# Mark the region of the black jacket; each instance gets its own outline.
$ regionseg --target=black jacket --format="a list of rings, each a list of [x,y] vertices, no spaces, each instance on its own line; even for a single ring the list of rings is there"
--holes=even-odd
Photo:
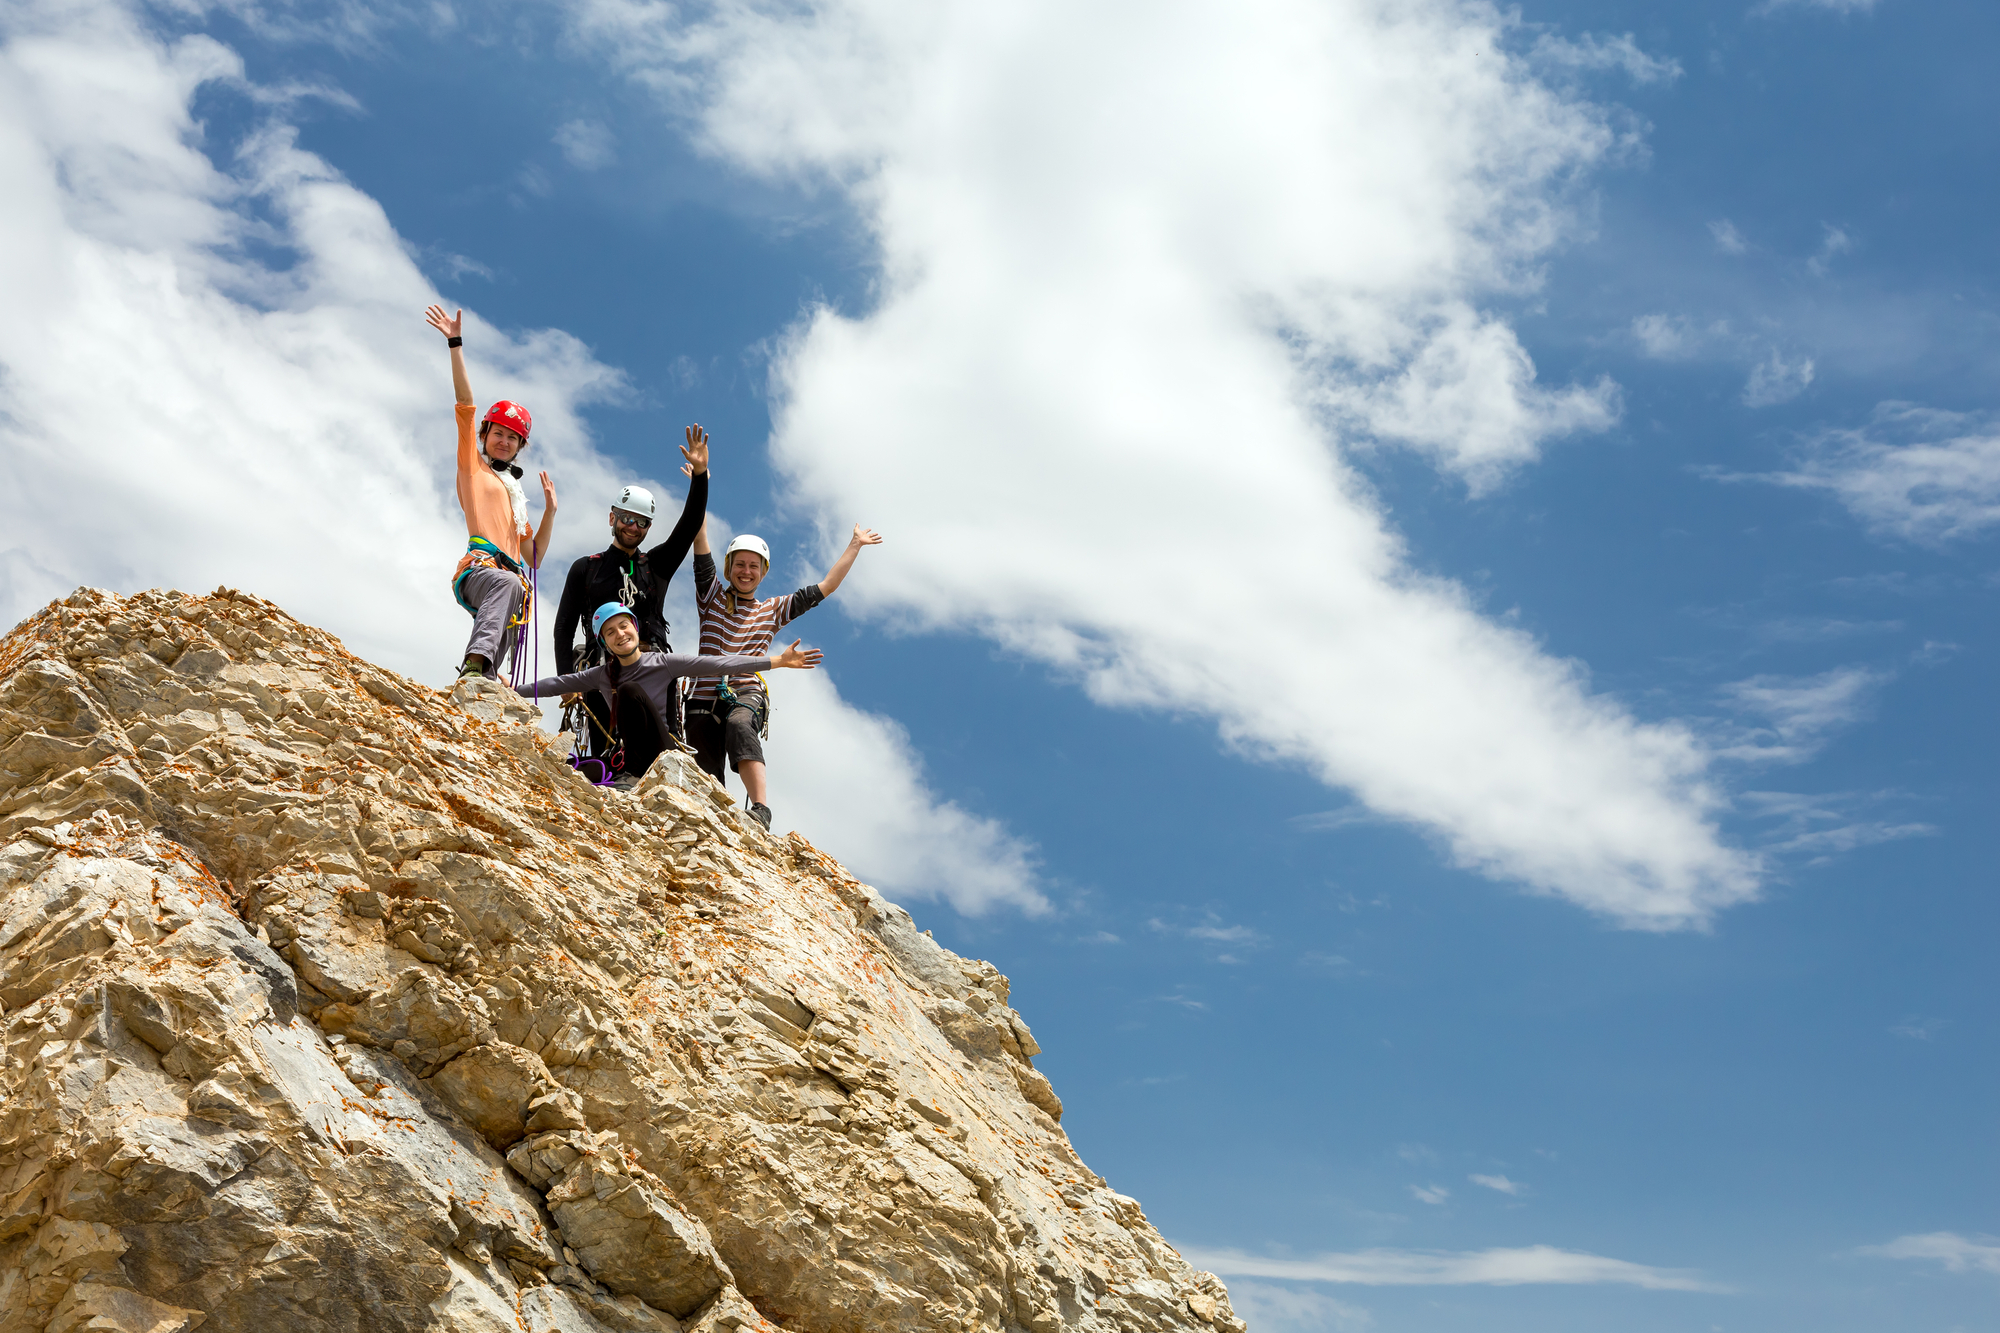
[[[628,555],[614,544],[601,552],[578,559],[570,566],[556,614],[554,629],[554,649],[558,673],[567,674],[576,670],[579,624],[587,641],[590,633],[589,620],[599,606],[611,601],[630,606],[638,621],[642,642],[665,650],[668,628],[663,612],[664,597],[669,581],[685,559],[704,521],[709,478],[706,472],[692,477],[681,517],[664,541],[649,550]]]

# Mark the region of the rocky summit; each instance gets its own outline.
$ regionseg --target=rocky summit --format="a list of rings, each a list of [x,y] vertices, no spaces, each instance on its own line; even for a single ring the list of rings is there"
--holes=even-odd
[[[361,1330],[594,1331],[1243,1330],[1219,1281],[1190,1267],[1070,1146],[1032,1034],[992,965],[957,957],[802,836],[771,837],[691,763],[666,755],[633,793],[599,790],[575,774],[536,711],[488,681],[439,693],[355,658],[335,639],[242,592],[112,594],[81,589],[0,639],[0,1333]]]

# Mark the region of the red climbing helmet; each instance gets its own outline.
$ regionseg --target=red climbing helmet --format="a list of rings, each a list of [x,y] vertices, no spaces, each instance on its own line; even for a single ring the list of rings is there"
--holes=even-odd
[[[498,424],[519,434],[526,442],[531,428],[531,417],[527,409],[509,400],[498,400],[489,408],[482,420],[482,424]]]

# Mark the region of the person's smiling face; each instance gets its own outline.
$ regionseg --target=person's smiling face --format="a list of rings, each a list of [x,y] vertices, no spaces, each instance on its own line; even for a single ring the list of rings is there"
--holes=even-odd
[[[613,508],[610,512],[610,523],[614,544],[628,552],[636,550],[649,530],[652,520],[644,516]]]
[[[511,463],[525,445],[525,440],[519,433],[497,423],[489,423],[486,434],[485,446],[488,457],[499,463]]]
[[[612,656],[622,659],[635,653],[639,646],[639,633],[635,618],[628,614],[614,616],[603,628],[602,636],[606,649]]]
[[[765,564],[761,557],[752,551],[742,550],[733,554],[730,558],[726,574],[731,586],[740,594],[746,596],[753,595],[765,574]]]

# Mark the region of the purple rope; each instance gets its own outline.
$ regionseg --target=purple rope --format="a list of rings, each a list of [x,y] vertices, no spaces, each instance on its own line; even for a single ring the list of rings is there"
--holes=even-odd
[[[520,668],[523,664],[530,638],[534,639],[535,666],[536,676],[531,677],[531,683],[538,679],[539,664],[538,653],[538,619],[539,611],[538,598],[534,595],[538,590],[538,567],[530,565],[530,591],[531,619],[529,623],[524,623],[517,632],[511,656],[509,679],[511,687],[517,692],[522,682]]]

